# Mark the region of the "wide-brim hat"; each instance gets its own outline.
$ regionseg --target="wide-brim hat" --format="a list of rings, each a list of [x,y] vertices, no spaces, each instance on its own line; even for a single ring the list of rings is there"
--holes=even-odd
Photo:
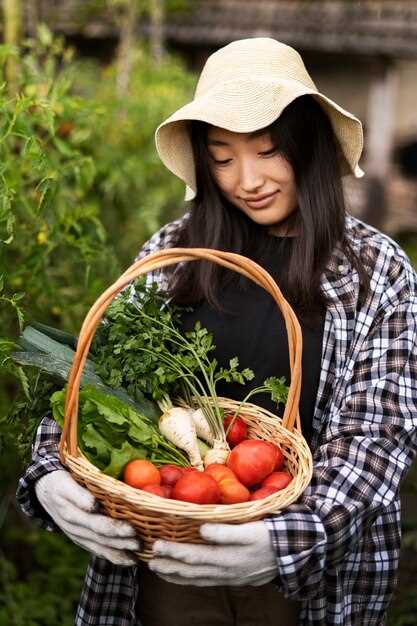
[[[193,100],[180,108],[159,125],[155,133],[155,142],[158,153],[165,166],[186,184],[185,200],[192,200],[197,194],[195,167],[190,135],[190,120],[198,120],[235,132],[248,133],[269,126],[293,100],[304,95],[311,95],[322,107],[329,117],[338,145],[341,175],[364,176],[358,164],[363,148],[363,132],[360,120],[323,94],[319,92],[307,71],[299,53],[289,46],[273,39],[264,37],[237,40],[219,49],[208,58],[200,75]]]

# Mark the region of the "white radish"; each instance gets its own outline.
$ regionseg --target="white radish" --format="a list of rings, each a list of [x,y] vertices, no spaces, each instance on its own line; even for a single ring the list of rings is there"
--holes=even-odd
[[[189,410],[179,407],[173,407],[163,413],[159,420],[159,430],[166,438],[179,448],[186,452],[192,465],[203,471],[204,467],[197,442],[197,436],[195,426],[190,414]]]
[[[198,408],[199,409],[189,409],[190,413],[196,429],[197,436],[205,441],[210,445],[213,445],[214,441],[214,436],[207,420],[202,409]]]
[[[213,447],[205,454],[204,459],[204,464],[207,468],[207,466],[213,463],[225,464],[228,456],[230,452],[230,448],[226,440],[222,439],[215,439],[213,443]]]

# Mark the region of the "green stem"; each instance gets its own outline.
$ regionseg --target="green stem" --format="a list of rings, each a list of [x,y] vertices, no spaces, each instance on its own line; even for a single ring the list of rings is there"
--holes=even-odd
[[[165,394],[158,402],[158,404],[161,409],[164,413],[168,411],[173,407],[172,402],[168,394]]]
[[[234,414],[231,422],[227,430],[228,433],[230,431],[229,430],[232,426],[234,422],[240,411],[243,404],[248,401],[249,398],[260,393],[270,393],[270,389],[268,387],[264,386],[259,386],[249,392],[243,399],[240,403]]]
[[[179,364],[173,355],[166,353],[159,352],[158,354],[159,358],[165,362],[180,378],[184,379],[184,381],[191,389],[196,399],[207,396],[206,391],[203,385],[199,379],[190,368],[187,368],[183,363]],[[215,429],[217,434],[219,431],[219,424],[221,421],[221,417],[220,410],[218,415],[211,413],[213,407],[206,402],[205,407],[211,414],[210,417],[215,419],[209,419],[210,428]],[[191,382],[190,378],[198,383],[202,392],[201,395],[197,390],[196,386]],[[140,351],[149,353],[155,355],[154,351],[144,348],[139,348]],[[184,369],[188,374],[184,374]],[[164,410],[162,406],[160,405],[162,410]],[[215,408],[219,408],[215,404]]]

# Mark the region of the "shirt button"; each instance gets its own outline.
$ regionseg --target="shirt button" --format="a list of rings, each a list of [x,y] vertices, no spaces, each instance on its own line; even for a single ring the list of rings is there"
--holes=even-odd
[[[344,273],[345,269],[345,266],[343,265],[338,265],[338,268],[337,268],[340,273]]]

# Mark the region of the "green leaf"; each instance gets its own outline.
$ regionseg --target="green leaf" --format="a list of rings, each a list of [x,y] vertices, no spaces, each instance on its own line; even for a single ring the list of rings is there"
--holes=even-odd
[[[255,375],[253,371],[249,368],[245,368],[242,372],[242,376],[248,381],[253,379]]]
[[[119,456],[112,457],[114,450],[129,450],[132,454],[132,449],[136,450],[137,458],[144,458],[143,455],[155,459],[159,463],[176,463],[180,465],[188,464],[185,455],[166,439],[152,422],[128,405],[117,398],[101,392],[91,385],[87,385],[79,392],[78,438],[80,447],[93,464],[102,469],[110,464],[112,468],[119,467],[121,462]],[[65,389],[51,395],[51,405],[54,418],[63,427]],[[127,442],[129,446],[122,447]],[[112,469],[113,475],[116,470]]]
[[[39,193],[39,199],[37,209],[39,213],[45,211],[50,208],[53,198],[58,189],[57,186],[57,179],[58,177],[56,171],[43,178],[37,186],[37,190]]]
[[[53,138],[53,142],[55,146],[60,153],[61,154],[67,157],[73,157],[76,153],[76,151],[66,142],[62,140],[59,137],[55,136]]]
[[[229,363],[230,367],[230,369],[234,369],[238,367],[239,363],[238,357],[233,357],[235,358],[230,359]]]
[[[50,404],[52,411],[53,416],[55,420],[59,425],[62,429],[64,426],[64,415],[65,393],[65,389],[57,391],[52,394],[50,398]]]
[[[89,423],[82,429],[81,440],[81,446],[84,452],[89,452],[90,458],[95,465],[101,469],[108,464],[112,453],[112,445],[99,433],[94,425]]]
[[[285,404],[287,400],[288,396],[288,388],[285,383],[285,377],[279,378],[273,377],[269,377],[264,381],[264,385],[266,389],[270,392],[272,400],[278,404],[281,403]]]
[[[127,441],[123,443],[122,448],[113,448],[111,451],[111,458],[110,462],[103,470],[104,473],[115,478],[120,478],[124,466],[131,461],[137,459],[143,459],[147,458],[147,450],[143,448],[134,447]]]

